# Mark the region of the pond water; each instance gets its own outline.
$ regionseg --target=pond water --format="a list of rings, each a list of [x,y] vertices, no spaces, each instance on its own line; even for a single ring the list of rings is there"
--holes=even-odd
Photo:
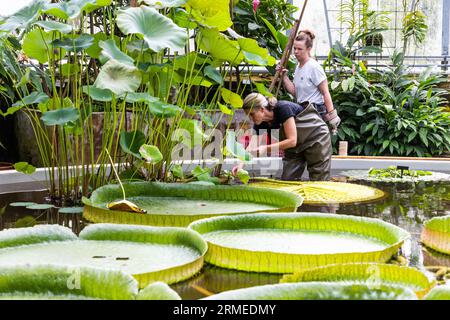
[[[422,246],[419,241],[423,222],[433,217],[450,214],[450,182],[422,182],[414,184],[408,183],[397,183],[393,184],[369,182],[356,182],[378,188],[388,193],[387,197],[375,202],[354,204],[317,206],[309,205],[303,205],[297,209],[301,212],[325,212],[378,218],[398,226],[408,231],[412,236],[411,241],[407,241],[402,249],[402,254],[407,260],[409,265],[421,269],[425,266],[445,266],[450,267],[450,256],[437,253]],[[267,284],[278,283],[282,275],[276,274],[244,272],[224,269],[207,264],[198,275],[188,280],[171,286],[185,299],[196,299],[204,297],[210,293],[216,293],[228,290]],[[44,203],[46,194],[45,190],[19,193],[0,194],[0,230],[8,228],[30,226],[36,223],[43,224],[60,224],[71,228],[75,233],[79,233],[86,224],[79,214],[59,214],[55,208],[44,210],[30,210],[23,207],[10,207],[9,203],[21,201]]]

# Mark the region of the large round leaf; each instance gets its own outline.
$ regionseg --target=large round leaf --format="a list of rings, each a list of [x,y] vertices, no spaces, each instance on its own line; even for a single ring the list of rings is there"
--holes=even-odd
[[[289,283],[259,286],[242,289],[232,290],[213,295],[204,299],[209,300],[417,300],[417,297],[412,290],[404,287],[391,285],[384,285],[374,288],[369,285],[358,283],[338,283],[313,282],[309,283]]]
[[[421,241],[427,246],[437,251],[450,255],[450,215],[445,216],[433,218],[425,222],[423,230],[421,236]]]
[[[236,40],[238,41],[240,47],[244,53],[245,60],[249,63],[258,65],[267,66],[265,65],[271,66],[275,64],[275,59],[269,55],[268,50],[259,46],[257,41],[253,39],[245,38],[240,38]]]
[[[159,183],[138,182],[134,183],[123,183],[128,200],[147,210],[147,214],[141,214],[107,209],[106,204],[122,199],[122,192],[119,185],[109,185],[98,188],[93,193],[90,199],[82,199],[85,204],[84,217],[93,222],[104,222],[174,226],[186,226],[191,222],[200,218],[226,214],[251,213],[265,211],[294,211],[301,203],[301,197],[289,193],[276,190],[265,190],[240,186],[202,185],[196,185],[181,183]]]
[[[129,94],[128,92],[125,98],[125,101],[129,103],[145,103],[149,104],[158,101],[159,99],[150,95],[149,93],[145,92],[130,92]]]
[[[29,26],[37,20],[40,14],[40,11],[43,9],[45,1],[43,0],[37,0],[29,2],[31,3],[24,7],[11,16],[7,18],[3,24],[0,24],[0,31],[6,31],[10,32],[18,29],[25,30],[29,28]]]
[[[175,116],[180,113],[182,109],[179,107],[175,105],[169,104],[162,101],[155,101],[149,104],[149,109],[150,113],[151,113],[157,117],[162,118],[170,118]]]
[[[0,232],[0,267],[5,266],[14,267],[18,265],[37,265],[51,263],[74,267],[93,267],[121,271],[134,276],[138,281],[140,287],[144,287],[148,284],[155,281],[163,281],[169,283],[177,282],[189,278],[200,270],[203,264],[203,257],[207,249],[206,243],[198,234],[184,228],[166,228],[142,226],[129,226],[113,224],[97,224],[86,226],[78,237],[65,227],[54,225],[41,225],[30,228],[14,229],[5,230]]]
[[[117,46],[115,41],[111,39],[109,39],[105,41],[99,41],[99,47],[102,48],[101,54],[109,60],[109,59],[113,59],[125,64],[132,66],[134,66],[134,60],[129,56],[121,51],[120,50]]]
[[[251,185],[257,187],[262,187],[278,189],[288,191],[299,194],[305,199],[304,204],[320,204],[343,203],[357,203],[378,200],[385,197],[385,193],[379,189],[363,185],[348,183],[325,181],[283,181],[259,177],[252,179],[256,182]]]
[[[107,6],[111,4],[112,0],[71,0],[69,1],[63,1],[56,3],[51,3],[46,5],[44,12],[48,14],[64,20],[77,18],[83,11],[87,13],[102,7]]]
[[[207,262],[222,267],[246,271],[281,273],[292,273],[302,269],[331,264],[355,262],[386,262],[394,255],[410,235],[403,229],[378,219],[366,218],[333,214],[313,213],[266,214],[261,213],[250,215],[224,216],[195,221],[189,227],[198,232],[208,241],[209,249],[205,258]]]
[[[222,98],[226,103],[230,105],[234,108],[242,108],[243,104],[243,101],[241,97],[237,94],[225,88],[221,88],[220,90]]]
[[[94,84],[97,88],[104,89],[108,89],[117,95],[121,95],[129,92],[133,92],[137,90],[140,85],[141,81],[141,74],[137,68],[126,64],[121,63],[115,60],[111,59],[104,65],[103,65],[97,78]]]
[[[82,34],[80,35],[74,35],[68,36],[63,39],[57,39],[52,42],[53,46],[59,48],[63,48],[68,51],[78,52],[88,48],[94,44],[94,37],[88,34]]]
[[[134,131],[128,132],[122,131],[120,135],[120,147],[121,145],[123,151],[134,156],[138,158],[142,158],[139,152],[140,147],[145,143],[146,139],[145,134],[140,131],[136,130],[138,131]]]
[[[94,100],[98,101],[107,102],[112,101],[112,94],[111,90],[107,89],[103,89],[97,88],[98,87],[91,85],[87,85],[89,86],[83,86],[82,91],[83,89],[83,93],[87,94]]]
[[[155,164],[163,160],[163,156],[157,146],[144,144],[139,148],[139,152],[143,159],[147,162],[151,164]]]
[[[79,113],[77,109],[72,107],[70,108],[65,108],[54,110],[48,111],[43,114],[41,118],[45,125],[49,126],[58,125],[64,125],[70,122],[74,122],[79,119]]]
[[[36,28],[26,34],[23,41],[23,47],[24,53],[28,56],[37,60],[41,63],[45,63],[49,61],[49,56],[59,57],[59,50],[54,50],[52,42],[55,35],[55,31],[46,32],[38,28]]]
[[[49,96],[42,92],[38,92],[36,91],[24,97],[23,98],[12,105],[13,107],[22,106],[29,106],[34,104],[43,103],[47,102],[49,100]]]
[[[180,7],[184,5],[187,1],[188,0],[142,0],[144,3],[151,7],[154,7],[158,9],[165,8]]]
[[[73,28],[73,26],[63,23],[55,21],[47,20],[49,21],[39,21],[34,24],[37,25],[43,28],[44,30],[49,31],[58,31],[65,34],[72,32]]]
[[[184,46],[187,39],[186,30],[177,26],[168,18],[161,14],[156,10],[152,8],[142,6],[137,8],[131,8],[119,11],[117,18],[117,24],[123,33],[128,34],[139,34],[143,36],[148,45],[153,51],[158,52],[166,48],[169,48],[176,51]]]
[[[434,283],[429,281],[428,277],[420,271],[414,268],[389,264],[371,263],[349,263],[347,264],[336,264],[303,270],[292,274],[288,274],[283,277],[280,282],[284,283],[291,282],[304,282],[327,281],[334,282],[347,281],[364,283],[373,287],[381,285],[398,285],[410,288],[421,298],[434,286]]]
[[[232,23],[230,15],[229,0],[188,0],[186,6],[188,13],[189,11],[196,21],[205,26],[213,28],[217,28],[218,30],[223,31],[232,26]]]
[[[216,29],[212,29],[202,28],[197,36],[197,40],[201,49],[209,53],[216,59],[229,62],[234,65],[240,64],[244,57],[241,51],[237,42],[229,39],[221,33]]]

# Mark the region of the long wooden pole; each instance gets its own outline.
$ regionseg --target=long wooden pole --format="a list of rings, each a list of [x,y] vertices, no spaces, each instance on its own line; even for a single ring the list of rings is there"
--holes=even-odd
[[[285,68],[289,60],[291,54],[293,43],[297,35],[298,30],[303,17],[303,16],[308,0],[304,0],[302,10],[300,14],[299,19],[296,19],[288,39],[288,42],[284,51],[282,57],[280,61],[280,66],[281,66],[280,70],[277,70],[268,90],[272,92],[278,80],[282,80],[280,78],[282,69]],[[281,81],[279,81],[277,89],[274,97],[278,96],[279,90],[281,85]]]

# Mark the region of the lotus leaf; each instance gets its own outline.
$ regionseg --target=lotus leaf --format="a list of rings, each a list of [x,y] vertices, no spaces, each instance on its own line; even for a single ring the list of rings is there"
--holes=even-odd
[[[270,214],[266,213],[216,217],[195,221],[188,227],[199,232],[209,245],[209,249],[205,259],[208,263],[227,268],[248,271],[280,273],[290,273],[297,272],[303,269],[331,264],[357,262],[386,262],[395,254],[409,235],[406,231],[396,226],[378,219],[333,214],[311,213]]]
[[[232,26],[232,23],[230,15],[229,4],[229,0],[188,0],[186,5],[188,12],[190,12],[196,21],[205,26],[213,28],[217,28],[218,30],[223,31]]]
[[[128,65],[112,59],[111,59],[103,65],[97,78],[94,84],[97,88],[104,89],[109,89],[114,93],[119,96],[128,92],[133,92],[137,90],[141,83],[141,74],[137,68],[133,66]]]
[[[141,154],[139,152],[140,147],[145,143],[146,139],[145,134],[138,130],[135,131],[127,132],[123,131],[121,132],[120,137],[120,147],[121,145],[123,151],[134,156],[138,158],[141,158]]]
[[[429,220],[424,223],[424,228],[421,235],[421,241],[427,246],[437,251],[450,255],[450,216],[449,215],[441,217],[436,217]]]
[[[158,52],[166,48],[169,48],[176,51],[183,47],[187,38],[186,30],[177,26],[172,20],[159,13],[158,11],[152,8],[143,6],[136,8],[130,8],[123,10],[119,10],[117,18],[117,25],[124,34],[141,34],[148,45],[153,51]]]
[[[205,298],[205,300],[418,300],[413,291],[408,288],[391,285],[389,286],[385,285],[375,288],[365,284],[357,283],[340,283],[318,282],[312,282],[308,283],[289,283],[259,286],[243,289],[232,290],[224,292]]]
[[[94,43],[94,37],[88,34],[82,34],[80,35],[73,35],[67,36],[63,39],[57,39],[53,41],[52,40],[52,45],[57,48],[63,48],[68,51],[72,52],[78,52],[88,48]]]
[[[69,108],[64,108],[55,110],[47,111],[42,115],[41,119],[45,125],[49,126],[60,125],[62,126],[67,124],[70,122],[74,122],[79,119],[80,116],[77,109],[73,107]]]
[[[119,185],[106,185],[95,190],[90,199],[84,199],[85,206],[84,217],[93,222],[105,222],[170,226],[186,226],[191,222],[198,219],[217,215],[260,212],[265,211],[294,211],[301,203],[301,197],[284,191],[236,186],[208,186],[177,183],[136,182],[123,184],[128,199],[147,210],[147,214],[135,214],[128,212],[107,210],[107,204],[123,198],[121,189]]]
[[[302,271],[286,275],[281,279],[280,283],[297,282],[328,281],[332,282],[347,281],[364,283],[371,286],[386,285],[398,285],[410,288],[417,294],[419,298],[423,297],[435,284],[429,281],[426,275],[420,271],[414,268],[387,264],[373,263],[349,263],[347,264],[337,264],[302,270]]]
[[[450,285],[442,285],[434,288],[424,297],[424,300],[450,300]]]
[[[112,59],[116,60],[124,64],[131,65],[129,66],[134,66],[134,59],[129,56],[121,51],[117,46],[115,41],[111,39],[109,39],[105,41],[99,41],[99,47],[102,48],[101,55],[107,59],[107,60]]]
[[[199,271],[203,264],[203,257],[207,249],[206,243],[197,233],[181,228],[168,228],[107,224],[97,224],[86,227],[80,234],[78,239],[68,228],[55,225],[45,225],[19,229],[8,229],[0,232],[0,266],[35,265],[51,263],[73,267],[95,267],[126,272],[138,280],[140,287],[144,287],[151,282],[160,281],[171,283],[187,279]]]
[[[41,0],[35,0],[37,1],[32,1],[29,5],[24,7],[11,16],[6,19],[4,23],[0,25],[0,31],[6,31],[11,32],[17,29],[25,30],[36,21],[39,16],[41,9],[43,9],[45,1]]]
[[[384,197],[385,193],[381,190],[372,187],[361,185],[348,183],[325,181],[304,181],[300,182],[296,181],[281,181],[264,178],[254,178],[255,183],[250,186],[259,187],[273,188],[293,192],[301,195],[304,199],[304,204],[321,204],[344,203],[348,203],[372,201],[380,199]]]
[[[123,300],[176,300],[180,299],[177,293],[170,288],[167,284],[160,282],[155,282],[149,285],[139,292],[137,280],[130,275],[118,270],[110,270],[87,267],[76,267],[46,264],[40,265],[18,265],[10,267],[0,267],[0,300],[3,299],[51,300],[55,299],[60,300],[71,299],[75,300],[94,299]]]
[[[44,30],[49,31],[58,31],[65,34],[70,33],[72,32],[73,28],[73,26],[63,23],[55,21],[40,21],[33,23],[43,28]]]

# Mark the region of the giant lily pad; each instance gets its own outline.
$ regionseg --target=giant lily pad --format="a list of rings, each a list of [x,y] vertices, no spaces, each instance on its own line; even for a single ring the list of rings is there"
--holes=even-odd
[[[69,266],[73,267],[86,266],[115,270],[119,270],[134,276],[142,288],[151,282],[160,281],[171,283],[187,279],[199,271],[203,264],[203,256],[207,249],[206,243],[202,240],[198,234],[182,228],[164,228],[141,226],[129,226],[109,224],[98,224],[86,227],[80,234],[78,239],[68,228],[55,225],[43,225],[30,228],[11,229],[0,232],[0,266],[12,266],[24,264],[36,265],[49,263]]]
[[[424,300],[450,300],[450,285],[442,285],[434,288],[424,297]]]
[[[450,181],[450,175],[445,173],[429,171],[419,171],[421,170],[413,171],[407,171],[412,172],[412,176],[405,173],[403,176],[400,175],[400,170],[392,169],[390,171],[394,170],[398,171],[399,175],[395,174],[396,175],[386,173],[385,175],[381,174],[369,174],[370,170],[349,170],[341,172],[340,174],[345,176],[352,180],[374,181],[379,182],[408,182],[431,181]],[[420,174],[422,172],[425,174]]]
[[[357,283],[338,283],[316,282],[308,283],[286,283],[282,284],[258,286],[244,289],[233,290],[224,292],[205,298],[205,300],[417,300],[416,294],[408,288],[393,285],[389,286],[385,285],[375,288],[365,284]]]
[[[398,285],[407,287],[411,289],[417,294],[419,298],[424,296],[435,284],[429,281],[426,275],[414,268],[389,264],[371,263],[349,263],[347,264],[337,264],[308,269],[292,274],[285,275],[281,280],[282,283],[295,282],[330,281],[332,282],[347,281],[352,281],[364,283],[373,287],[381,285]]]
[[[25,300],[55,299],[59,300],[72,299],[80,300],[89,299],[128,300],[134,299],[147,300],[180,299],[177,293],[171,289],[166,284],[159,282],[154,282],[138,293],[138,282],[130,275],[118,270],[110,270],[87,267],[73,267],[57,265],[16,265],[11,267],[0,267],[0,299],[27,299]]]
[[[85,206],[84,217],[93,222],[103,222],[171,226],[186,226],[193,221],[202,218],[228,214],[251,213],[265,211],[294,211],[301,203],[301,197],[284,191],[236,186],[211,186],[176,183],[163,183],[138,182],[124,184],[127,199],[148,211],[146,214],[137,214],[123,211],[109,210],[106,204],[122,199],[122,192],[119,185],[106,185],[95,190],[89,200],[84,199]]]
[[[372,187],[361,185],[348,183],[325,181],[281,181],[263,178],[255,178],[256,182],[251,184],[250,186],[271,188],[293,192],[301,195],[304,199],[304,204],[317,204],[348,203],[372,201],[379,199],[385,196],[385,193],[381,190]]]
[[[444,216],[442,217],[436,217],[429,220],[424,223],[424,228],[421,235],[421,241],[427,246],[437,251],[450,255],[450,216]]]
[[[279,273],[293,273],[305,268],[309,268],[329,264],[356,262],[386,262],[395,254],[409,235],[406,231],[396,226],[378,219],[333,214],[309,213],[274,214],[261,213],[259,214],[216,217],[193,222],[189,227],[194,230],[199,232],[208,243],[209,247],[205,260],[212,264],[227,268],[249,271]]]

